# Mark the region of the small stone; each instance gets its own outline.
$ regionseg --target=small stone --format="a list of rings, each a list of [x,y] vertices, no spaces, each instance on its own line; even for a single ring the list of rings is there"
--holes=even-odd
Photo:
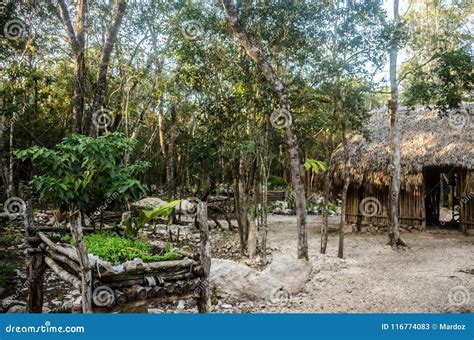
[[[228,304],[222,304],[221,307],[225,309],[231,309],[234,307],[232,305]]]
[[[0,287],[0,296],[4,294],[6,290],[4,287]]]
[[[178,303],[177,308],[179,310],[183,310],[185,307],[185,302],[182,300],[181,299]]]

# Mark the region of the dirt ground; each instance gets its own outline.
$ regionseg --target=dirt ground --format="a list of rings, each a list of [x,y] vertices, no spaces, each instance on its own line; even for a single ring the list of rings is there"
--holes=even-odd
[[[439,230],[430,230],[423,232],[403,233],[402,237],[409,247],[395,252],[386,243],[386,236],[377,234],[345,234],[345,259],[337,258],[338,235],[333,233],[329,235],[327,255],[320,255],[319,217],[309,216],[309,253],[310,261],[313,266],[313,275],[304,292],[292,297],[285,302],[274,304],[248,303],[239,303],[232,311],[237,312],[266,313],[273,312],[296,313],[430,313],[463,312],[468,313],[474,311],[474,237],[466,237],[455,231]],[[269,219],[269,246],[277,249],[272,256],[278,256],[278,253],[296,252],[296,222],[294,217],[272,215]],[[335,226],[338,218],[334,217],[330,222]]]
[[[337,259],[338,234],[333,232],[329,234],[327,255],[319,254],[321,218],[317,216],[308,216],[309,256],[313,271],[304,291],[296,295],[287,297],[277,302],[254,301],[230,299],[224,296],[213,296],[213,312],[222,313],[417,313],[474,312],[474,236],[466,237],[457,232],[439,229],[422,232],[403,232],[402,237],[409,247],[394,252],[386,243],[386,234],[350,233],[345,235],[345,259]],[[283,254],[296,254],[296,221],[295,216],[269,215],[268,247],[271,252],[270,259]],[[45,307],[51,311],[69,305],[79,293],[65,284],[55,275],[48,270],[45,287],[46,291]],[[19,269],[15,278],[0,296],[0,300],[13,295],[13,299],[25,303],[27,290],[24,284],[26,277],[26,244],[11,249]],[[214,257],[237,260],[239,256],[238,233],[214,229],[211,238]],[[150,307],[150,313],[197,313],[194,300]],[[330,217],[330,226],[336,231],[339,217]]]

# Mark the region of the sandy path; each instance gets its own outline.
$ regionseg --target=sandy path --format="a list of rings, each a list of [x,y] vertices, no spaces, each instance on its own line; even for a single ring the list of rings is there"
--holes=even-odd
[[[403,233],[403,238],[409,245],[409,249],[394,251],[386,245],[386,235],[365,235],[345,234],[345,259],[337,259],[337,235],[329,234],[328,250],[326,255],[319,254],[319,217],[310,216],[309,231],[310,261],[314,268],[313,277],[306,287],[306,291],[292,297],[288,302],[276,305],[244,303],[237,307],[242,312],[291,312],[295,313],[340,312],[382,312],[386,313],[409,312],[415,313],[430,312],[474,312],[474,275],[459,270],[474,270],[474,238],[461,235],[454,231],[435,231]],[[296,252],[296,241],[295,218],[291,216],[270,216],[269,221],[269,246],[277,249],[274,257],[279,253]],[[337,218],[333,218],[331,222],[336,224]]]

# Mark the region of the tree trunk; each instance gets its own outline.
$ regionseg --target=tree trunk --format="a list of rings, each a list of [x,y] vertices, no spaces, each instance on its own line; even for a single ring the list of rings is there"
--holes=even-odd
[[[74,60],[74,75],[73,98],[73,131],[76,133],[83,133],[82,128],[84,108],[85,86],[86,70],[84,53],[85,51],[85,20],[87,8],[86,0],[78,0],[76,7],[76,18],[74,28],[71,20],[67,6],[63,0],[58,0],[59,8],[62,21],[68,36]]]
[[[394,0],[394,12],[395,30],[393,33],[389,55],[390,61],[390,78],[391,98],[388,102],[388,109],[390,148],[390,159],[389,170],[391,175],[389,203],[389,214],[388,233],[389,243],[394,249],[400,246],[406,246],[400,237],[399,226],[399,207],[400,185],[400,132],[398,112],[398,95],[397,72],[398,41],[400,20],[399,15],[399,0]]]
[[[238,172],[237,173],[235,177],[234,194],[234,202],[235,206],[234,208],[236,220],[237,220],[239,236],[240,244],[240,253],[241,259],[245,254],[245,249],[244,244],[245,244],[243,236],[244,234],[244,227],[241,216],[241,212],[242,206],[241,208],[240,187],[240,180]]]
[[[323,200],[323,212],[322,216],[321,239],[321,243],[320,252],[321,254],[325,254],[327,249],[328,235],[328,219],[329,211],[328,213],[329,195],[330,186],[329,183],[329,172],[328,170],[325,176],[325,184]]]
[[[349,173],[350,164],[350,160],[349,153],[347,148],[346,127],[346,116],[344,108],[342,105],[341,99],[339,96],[338,103],[338,110],[341,115],[342,137],[342,141],[344,160],[343,185],[341,201],[341,214],[339,234],[339,238],[338,257],[343,259],[344,253],[344,234],[345,224],[347,205],[347,194],[350,182]]]
[[[350,161],[346,149],[346,144],[344,147],[344,157],[345,161],[344,170],[344,182],[342,191],[341,196],[342,194],[341,201],[342,199],[341,206],[341,216],[340,221],[339,238],[338,257],[343,259],[344,253],[344,236],[345,222],[347,206],[347,194],[350,181],[349,178],[349,173]]]
[[[261,158],[261,171],[262,191],[261,189],[262,202],[260,218],[261,249],[262,257],[262,261],[264,265],[267,263],[267,238],[268,230],[267,211],[268,199],[267,195],[268,191],[268,182],[269,172],[267,167],[268,143],[267,136],[265,136],[264,145],[263,155]]]
[[[231,0],[222,0],[228,23],[232,32],[239,40],[250,59],[254,61],[260,69],[276,94],[279,100],[280,114],[287,119],[286,130],[286,142],[288,149],[292,184],[296,194],[296,200],[298,239],[298,247],[297,254],[298,258],[303,258],[308,259],[308,249],[306,223],[306,203],[304,186],[301,176],[301,165],[297,139],[291,123],[292,119],[291,111],[286,91],[284,86],[277,76],[275,72],[262,53],[254,44],[245,30],[238,21],[236,8]]]
[[[209,231],[207,217],[207,203],[203,202],[198,202],[196,221],[198,224],[198,228],[200,231],[201,255],[201,263],[204,273],[200,289],[200,297],[198,301],[198,309],[200,313],[209,313],[211,310],[211,302],[209,280],[210,271],[211,263],[211,246],[209,236]]]
[[[16,113],[14,113],[12,119],[10,123],[9,138],[9,151],[8,153],[9,157],[8,176],[8,180],[6,188],[6,192],[8,197],[12,197],[14,194],[14,182],[13,184],[14,178],[14,167],[13,146],[14,124]]]
[[[171,115],[171,122],[169,136],[169,141],[167,149],[166,158],[166,175],[167,189],[169,200],[172,197],[176,196],[175,169],[175,162],[176,164],[174,146],[175,146],[177,121],[176,116],[177,116],[176,111],[176,103],[172,103],[170,111]]]
[[[258,194],[256,190],[254,190],[251,201],[248,214],[249,218],[248,229],[247,252],[248,251],[249,258],[255,258],[257,254],[257,210]]]
[[[239,206],[240,208],[238,212],[237,217],[240,222],[239,227],[239,235],[241,243],[241,257],[245,256],[245,250],[247,246],[247,239],[249,223],[248,216],[248,199],[246,187],[246,184],[244,180],[245,176],[245,168],[243,164],[244,161],[241,158],[240,163],[238,181],[238,186]]]
[[[97,77],[94,88],[95,92],[94,101],[92,107],[92,112],[96,112],[104,106],[107,89],[107,75],[112,51],[117,39],[118,34],[127,5],[127,0],[115,0],[114,12],[111,24],[108,31],[104,47],[102,51],[101,58],[98,70]],[[89,125],[89,135],[94,136],[98,136],[98,130],[91,115]]]
[[[46,267],[44,261],[44,255],[40,253],[38,254],[31,255],[28,267],[28,286],[27,313],[42,313],[43,301],[44,296],[43,291],[44,274]],[[34,225],[31,203],[28,199],[25,203],[25,209],[24,222],[27,239],[32,240],[37,238],[37,230]],[[28,242],[30,248],[34,248],[38,247],[39,243],[38,241],[30,242]]]
[[[92,274],[89,261],[87,250],[83,239],[82,220],[82,216],[81,212],[77,211],[71,211],[70,214],[71,233],[75,242],[76,251],[80,266],[81,272],[81,289],[82,307],[83,313],[92,313]]]

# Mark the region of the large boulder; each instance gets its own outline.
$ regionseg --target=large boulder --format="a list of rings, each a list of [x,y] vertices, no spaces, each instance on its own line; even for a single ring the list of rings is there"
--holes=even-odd
[[[158,207],[168,202],[156,197],[146,197],[132,204],[134,206],[140,209],[153,209]]]
[[[257,299],[273,301],[289,299],[293,295],[302,291],[311,277],[312,269],[311,265],[305,260],[300,260],[288,255],[275,256],[273,261],[264,271],[259,271],[251,268],[246,265],[229,260],[217,259],[212,259],[210,278],[212,286],[216,287],[225,294],[236,298]]]

